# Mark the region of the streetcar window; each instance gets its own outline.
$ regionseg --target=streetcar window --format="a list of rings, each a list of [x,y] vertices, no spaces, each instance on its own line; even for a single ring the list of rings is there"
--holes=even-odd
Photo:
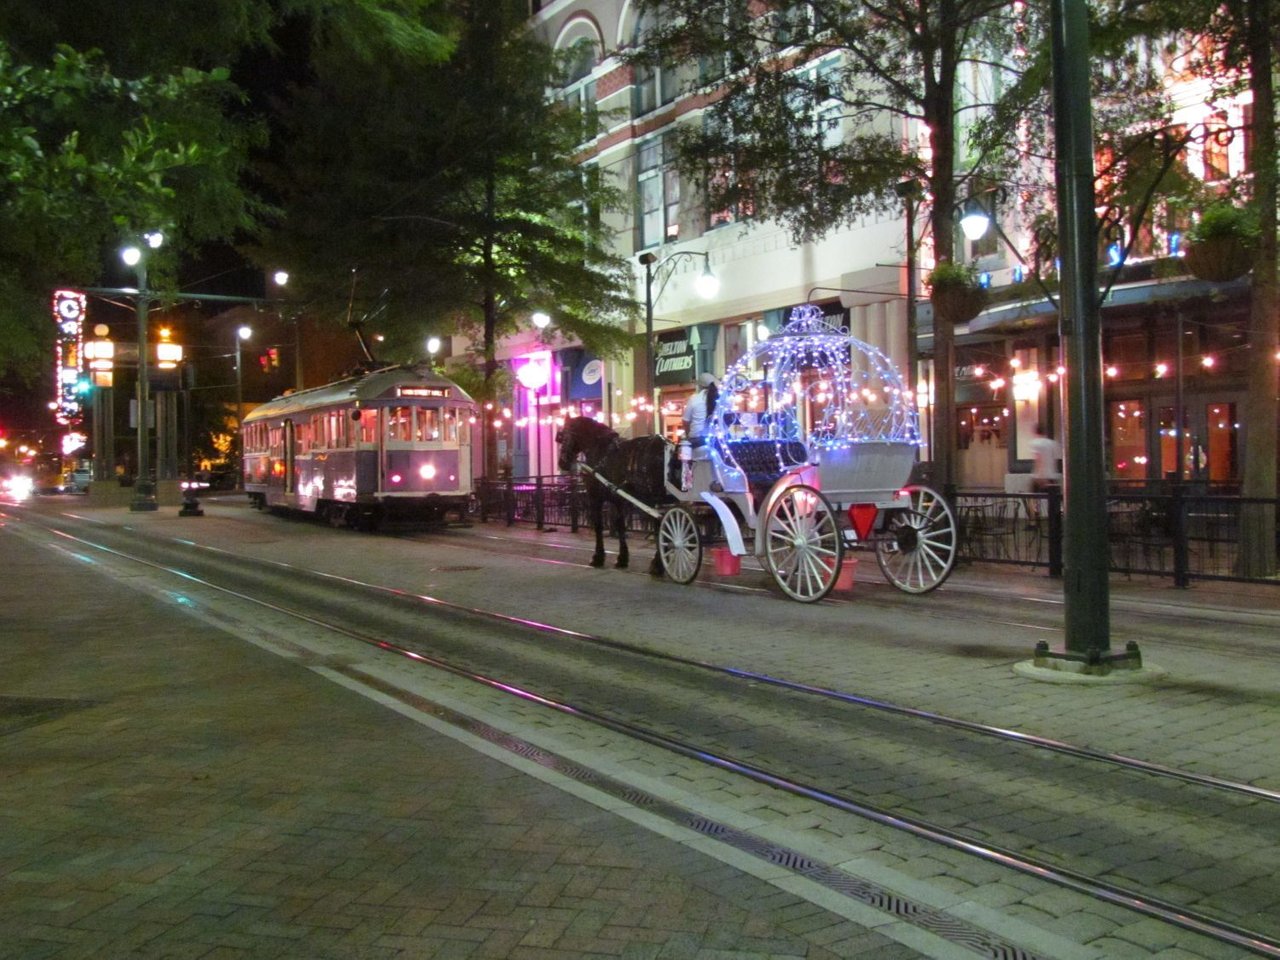
[[[458,442],[458,433],[459,411],[455,408],[449,408],[443,412],[443,434],[445,442]]]
[[[396,407],[388,409],[387,427],[386,436],[389,441],[400,441],[407,442],[411,440],[412,434],[412,407]]]
[[[416,438],[419,442],[439,440],[440,436],[440,431],[438,415],[439,411],[433,408],[417,408]]]
[[[373,445],[377,444],[377,410],[365,410],[362,414],[359,424],[359,431],[360,441],[366,444]]]

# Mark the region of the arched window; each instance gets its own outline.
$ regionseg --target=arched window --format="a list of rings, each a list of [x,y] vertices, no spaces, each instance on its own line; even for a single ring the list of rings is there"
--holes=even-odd
[[[639,117],[673,101],[679,92],[679,86],[676,65],[635,65],[633,81],[633,115]],[[652,13],[647,12],[637,21],[632,40],[635,49],[643,49],[646,37],[653,28],[655,21]]]

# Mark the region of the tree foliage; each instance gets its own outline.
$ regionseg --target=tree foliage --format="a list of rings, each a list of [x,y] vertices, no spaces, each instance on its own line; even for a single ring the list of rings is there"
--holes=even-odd
[[[296,91],[280,116],[287,144],[270,182],[282,198],[287,212],[261,254],[308,265],[308,293],[332,312],[366,315],[380,298],[379,329],[387,333],[386,349],[401,356],[420,356],[428,332],[469,334],[478,346],[477,362],[492,380],[496,343],[539,310],[552,315],[557,330],[605,356],[632,345],[618,319],[634,310],[626,263],[613,253],[598,214],[622,199],[574,157],[585,136],[582,117],[547,100],[546,91],[560,83],[556,57],[527,32],[527,7],[518,0],[455,0],[446,6],[456,47],[450,59],[437,65],[387,59],[373,66],[333,63],[317,73],[314,83]]]
[[[59,47],[46,65],[22,64],[8,48],[0,47],[0,262],[0,341],[7,347],[0,355],[0,371],[24,373],[36,369],[47,343],[47,314],[50,291],[57,284],[93,284],[102,273],[104,248],[144,229],[160,229],[193,238],[227,237],[252,222],[255,205],[237,184],[252,141],[252,129],[226,121],[226,112],[236,95],[223,70],[201,71],[185,68],[168,75],[127,79],[114,75],[99,56]]]
[[[1038,5],[986,0],[774,0],[765,5],[735,0],[637,0],[646,27],[641,46],[630,58],[637,66],[678,72],[687,90],[709,98],[707,122],[683,127],[678,142],[683,174],[705,184],[711,210],[732,205],[755,219],[782,221],[798,242],[819,238],[872,212],[899,208],[898,184],[908,179],[923,182],[935,255],[940,261],[953,259],[955,202],[981,160],[962,152],[963,133],[992,110],[997,91],[1017,85],[1023,65],[1018,53],[1037,29]],[[935,420],[934,457],[942,485],[953,484],[953,335],[947,323],[935,323],[934,338],[937,402],[942,414]],[[969,80],[980,75],[995,76],[989,87],[979,88]],[[909,134],[918,128],[927,132],[927,142],[915,142]]]
[[[91,286],[102,282],[116,246],[133,233],[161,227],[169,240],[151,271],[150,284],[160,286],[175,274],[178,261],[204,244],[245,241],[272,210],[248,172],[251,157],[267,136],[260,110],[281,91],[268,89],[277,78],[251,69],[283,53],[275,44],[283,29],[302,25],[306,58],[319,62],[379,62],[387,53],[434,62],[448,53],[449,41],[428,16],[437,0],[208,0],[194,17],[186,6],[148,0],[53,0],[39,4],[17,3],[0,6],[0,208],[0,370],[30,380],[47,367],[49,293],[57,285]],[[236,81],[246,63],[258,97],[250,98]]]

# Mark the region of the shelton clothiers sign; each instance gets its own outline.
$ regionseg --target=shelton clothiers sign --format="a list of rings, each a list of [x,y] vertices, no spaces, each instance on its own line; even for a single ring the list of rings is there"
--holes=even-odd
[[[689,329],[659,334],[655,366],[655,383],[659,386],[669,386],[690,383],[695,380],[695,349],[689,337]]]

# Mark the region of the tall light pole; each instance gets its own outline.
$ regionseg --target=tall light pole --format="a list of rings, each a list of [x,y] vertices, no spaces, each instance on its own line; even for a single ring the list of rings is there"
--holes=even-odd
[[[305,382],[302,349],[301,324],[301,316],[295,311],[292,317],[292,321],[294,328],[294,370],[295,390],[301,391],[304,387]],[[278,269],[272,272],[272,281],[276,287],[283,288],[289,283],[290,275],[286,270]]]
[[[696,251],[678,251],[660,260],[655,253],[645,251],[639,255],[638,259],[645,269],[645,368],[637,386],[637,393],[645,397],[654,409],[654,418],[656,430],[657,405],[654,397],[656,385],[654,330],[654,304],[660,296],[672,274],[669,270],[655,294],[653,287],[655,279],[663,267],[669,267],[684,258],[702,258],[704,262],[703,272],[695,282],[695,289],[703,299],[712,299],[719,291],[719,280],[711,271],[709,253]]]
[[[234,466],[239,478],[242,474],[242,461],[243,441],[242,436],[243,402],[242,344],[252,336],[252,329],[246,325],[242,325],[236,330],[235,347],[236,407],[236,431],[234,437]]]
[[[141,246],[129,246],[121,251],[121,259],[136,272],[138,283],[136,299],[138,370],[136,387],[137,425],[136,471],[133,498],[129,506],[132,511],[155,511],[158,507],[154,484],[150,477],[148,405],[149,401],[147,328],[150,298],[147,286],[147,253]],[[158,249],[163,243],[163,234],[157,231],[145,235],[144,239],[149,249]]]
[[[905,285],[907,342],[907,381],[912,397],[916,397],[919,356],[917,311],[918,287],[915,242],[915,221],[917,204],[922,194],[922,186],[916,178],[899,182],[894,190],[904,203],[906,281]],[[931,434],[929,438],[931,455],[933,439]]]

